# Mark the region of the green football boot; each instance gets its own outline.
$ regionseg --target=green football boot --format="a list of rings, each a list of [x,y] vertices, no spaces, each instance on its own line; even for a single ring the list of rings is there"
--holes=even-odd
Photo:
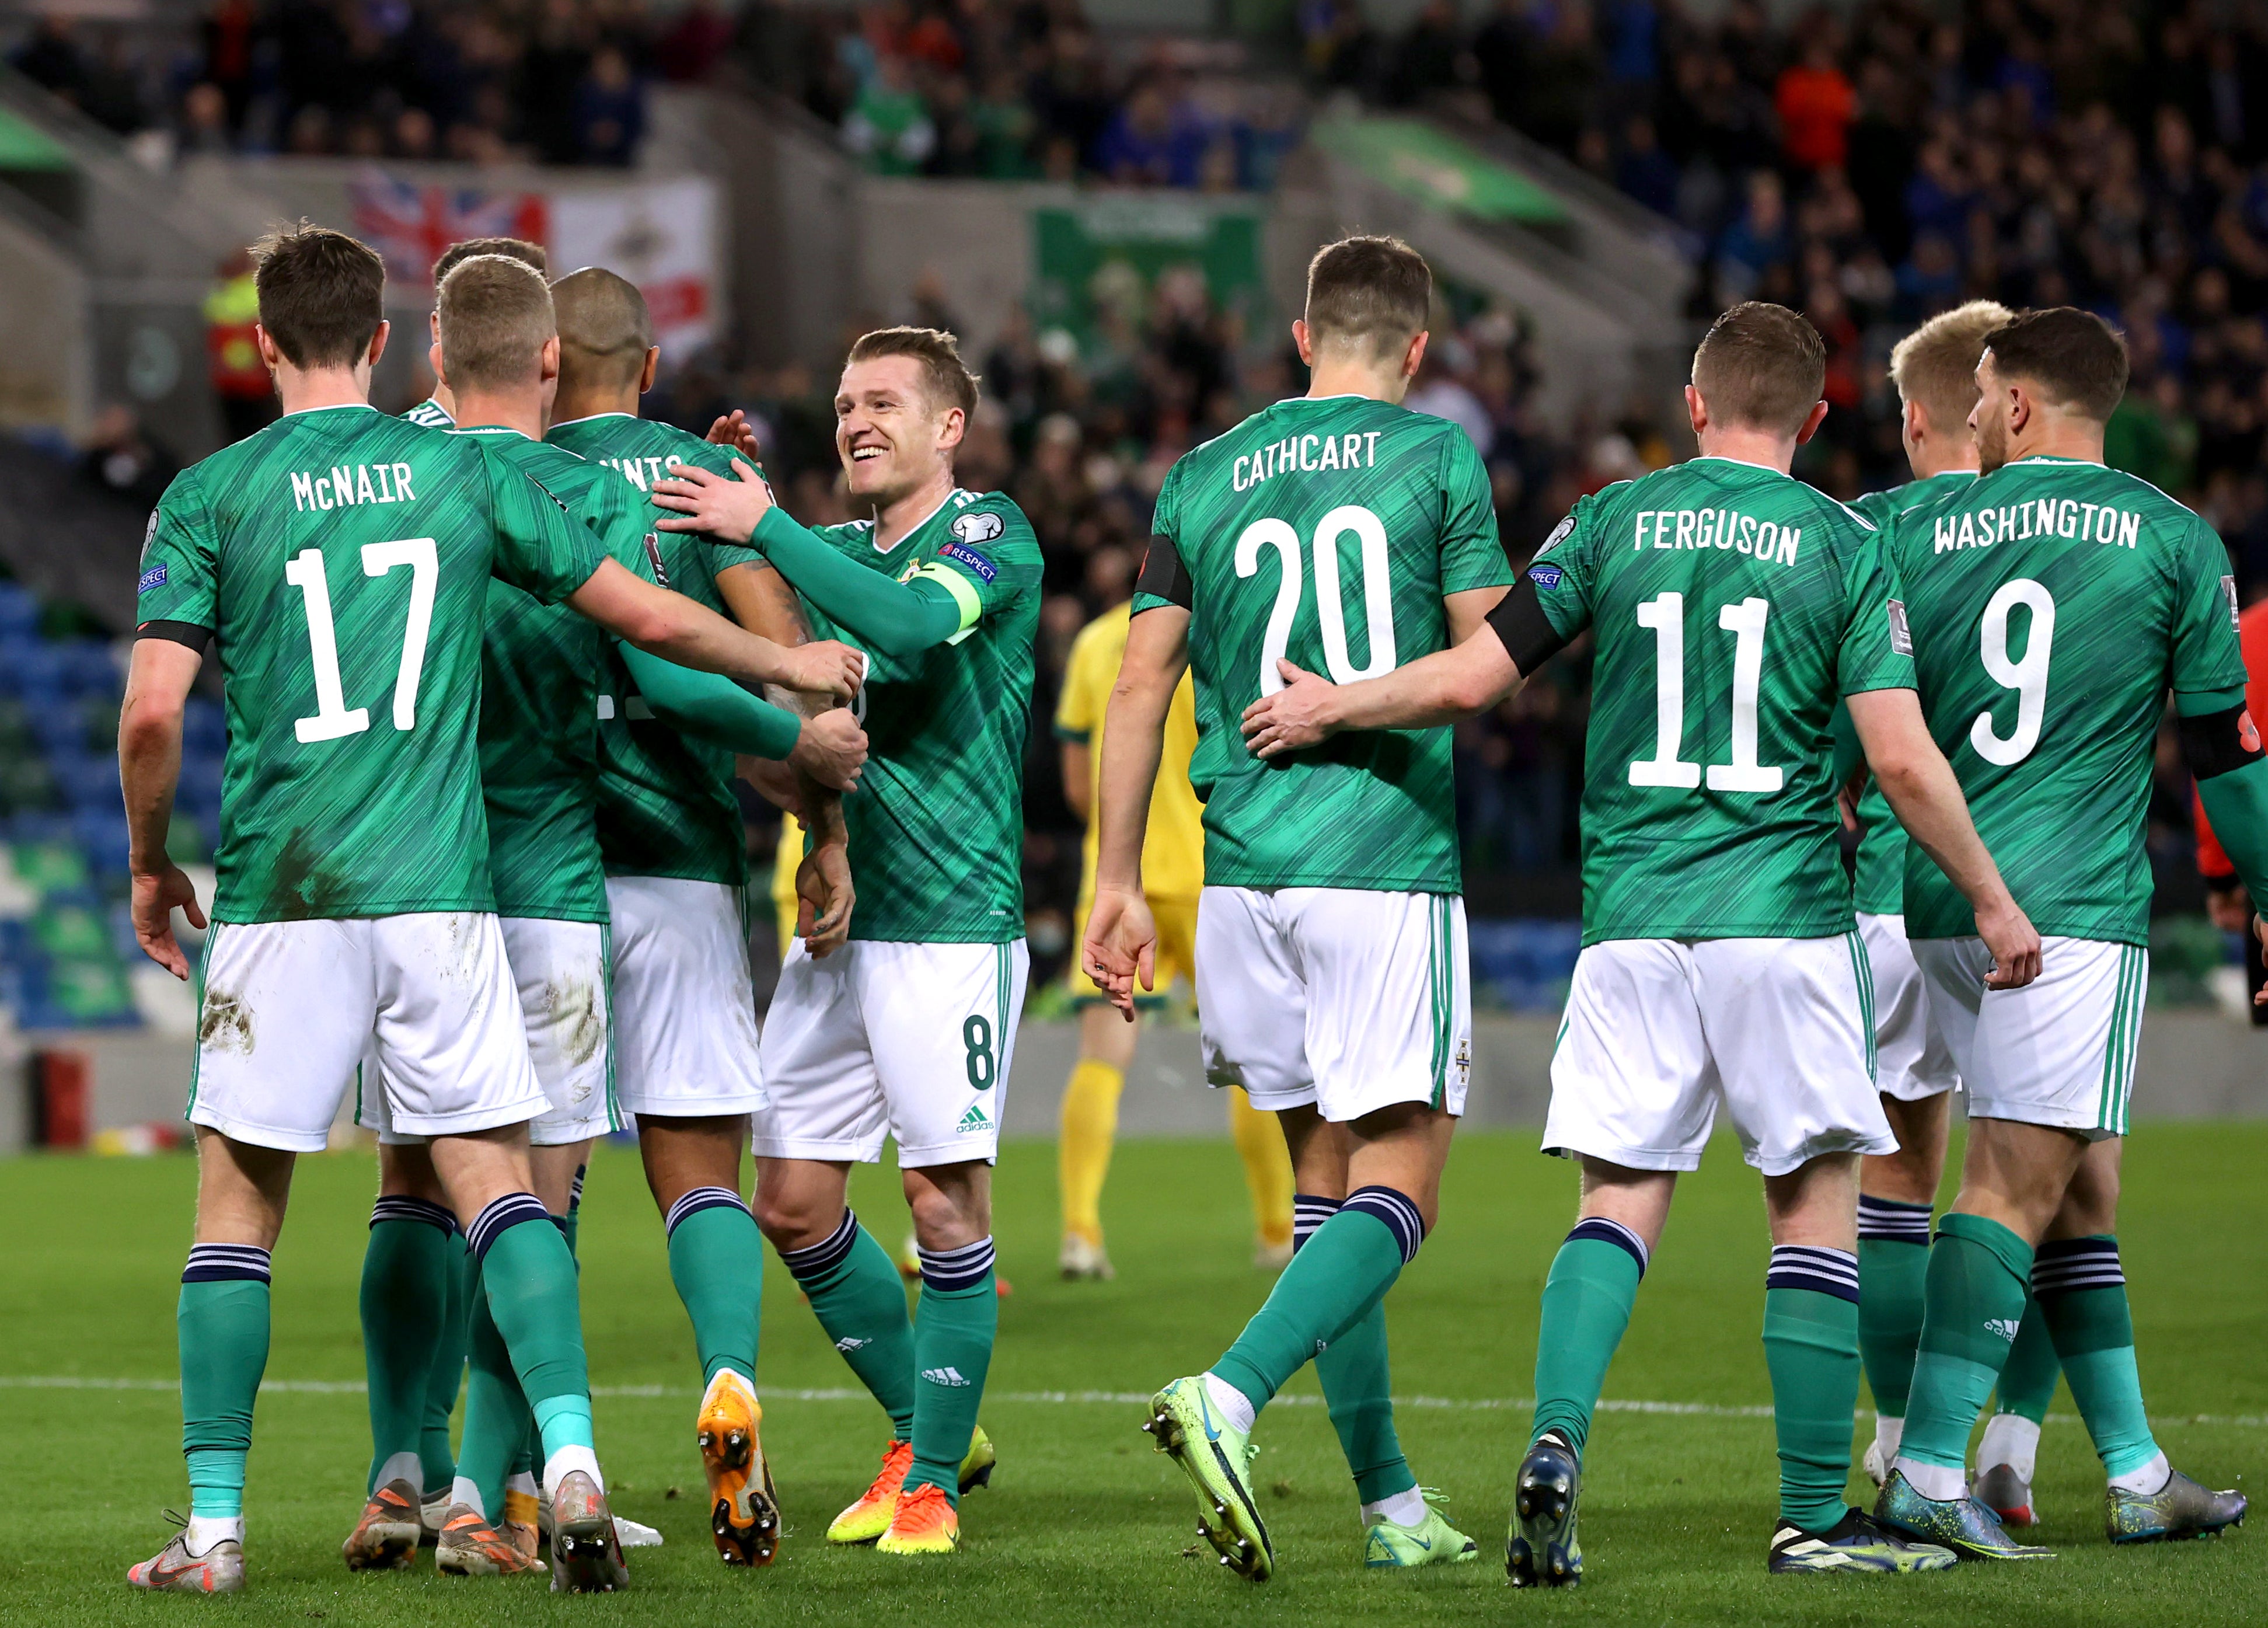
[[[1873,1518],[1881,1526],[1950,1550],[1962,1558],[2004,1560],[2042,1560],[2055,1558],[2051,1550],[2017,1543],[2007,1536],[1997,1514],[1970,1496],[1940,1501],[1924,1498],[1899,1470],[1894,1469],[1880,1496]]]
[[[2242,1523],[2248,1508],[2248,1498],[2235,1491],[2211,1491],[2175,1470],[2159,1492],[2146,1496],[2111,1487],[2106,1489],[2106,1532],[2111,1543],[2119,1544],[2178,1540],[2214,1535]]]
[[[1250,1460],[1256,1453],[1248,1438],[1211,1406],[1202,1374],[1176,1380],[1154,1396],[1143,1429],[1155,1438],[1159,1450],[1169,1454],[1190,1480],[1197,1495],[1200,1514],[1198,1531],[1220,1556],[1223,1565],[1253,1581],[1265,1581],[1272,1573],[1272,1546],[1247,1475]]]
[[[1583,1563],[1575,1529],[1581,1475],[1574,1449],[1556,1432],[1549,1432],[1531,1446],[1518,1473],[1513,1518],[1507,1542],[1506,1569],[1513,1587],[1575,1587],[1580,1581]]]
[[[1859,1509],[1846,1507],[1843,1518],[1829,1529],[1814,1534],[1782,1520],[1772,1536],[1768,1556],[1768,1572],[1778,1574],[1836,1572],[1901,1574],[1948,1569],[1958,1558],[1950,1549],[1911,1541],[1885,1529]]]
[[[1407,1527],[1382,1517],[1369,1525],[1366,1535],[1365,1566],[1373,1569],[1463,1564],[1477,1560],[1477,1543],[1451,1525],[1435,1506],[1440,1495],[1429,1489],[1418,1489],[1426,1505],[1425,1520],[1416,1525]]]

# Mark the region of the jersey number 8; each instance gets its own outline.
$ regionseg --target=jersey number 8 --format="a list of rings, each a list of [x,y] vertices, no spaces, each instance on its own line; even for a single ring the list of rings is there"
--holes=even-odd
[[[1318,523],[1312,542],[1317,611],[1326,666],[1333,681],[1343,684],[1386,674],[1396,667],[1387,534],[1379,516],[1365,506],[1349,505],[1329,511]],[[1277,663],[1285,655],[1302,593],[1301,544],[1297,532],[1285,520],[1270,518],[1254,522],[1238,536],[1233,561],[1240,578],[1256,575],[1263,547],[1278,550],[1282,566],[1277,594],[1265,630],[1259,674],[1259,695],[1264,698],[1285,688]],[[1366,667],[1355,667],[1350,650],[1340,578],[1339,540],[1351,532],[1359,541],[1365,615],[1370,659]]]
[[[1705,782],[1712,792],[1770,794],[1783,789],[1784,770],[1758,764],[1758,704],[1764,635],[1770,606],[1762,597],[1749,597],[1719,609],[1718,628],[1734,635],[1730,763],[1708,765]],[[1702,765],[1680,759],[1684,726],[1684,595],[1666,591],[1636,608],[1637,622],[1655,633],[1657,687],[1656,745],[1653,756],[1629,763],[1628,782],[1634,786],[1692,790],[1703,783]]]
[[[370,729],[368,708],[346,708],[325,558],[320,550],[310,547],[285,563],[285,581],[302,592],[308,626],[317,712],[294,720],[297,738],[302,744],[334,740]],[[378,578],[405,564],[412,572],[409,607],[393,702],[394,728],[407,732],[415,728],[416,700],[435,599],[438,571],[436,540],[428,537],[364,544],[360,558],[365,576]]]

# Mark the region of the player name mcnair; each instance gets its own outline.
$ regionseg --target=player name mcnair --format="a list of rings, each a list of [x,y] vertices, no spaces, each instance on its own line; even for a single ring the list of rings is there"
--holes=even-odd
[[[388,504],[414,500],[412,468],[407,461],[335,467],[326,471],[291,473],[290,478],[296,512],[325,511],[357,505]]]
[[[2018,504],[1935,517],[1933,527],[1933,553],[2049,535],[2136,549],[2142,519],[2138,512],[2064,497],[2029,500]]]
[[[1794,564],[1802,528],[1785,526],[1728,509],[1665,509],[1638,512],[1634,518],[1634,550],[1650,547],[1659,549],[1726,549],[1781,566]]]

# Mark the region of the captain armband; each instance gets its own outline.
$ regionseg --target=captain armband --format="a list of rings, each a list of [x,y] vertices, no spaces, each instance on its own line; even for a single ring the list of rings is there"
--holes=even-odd
[[[206,652],[214,636],[214,630],[195,623],[177,620],[154,619],[138,623],[136,638],[159,638],[180,644],[202,655]]]
[[[2196,780],[2204,781],[2235,771],[2263,758],[2261,736],[2246,707],[2241,704],[2213,713],[2177,718],[2178,734],[2185,764]]]
[[[1190,578],[1172,540],[1161,534],[1152,537],[1135,586],[1138,593],[1154,596],[1185,610],[1191,608],[1193,596]]]
[[[1558,567],[1538,564],[1527,571],[1486,616],[1487,624],[1494,630],[1517,670],[1525,678],[1570,642],[1552,626],[1542,606],[1535,571],[1549,570],[1557,583]]]

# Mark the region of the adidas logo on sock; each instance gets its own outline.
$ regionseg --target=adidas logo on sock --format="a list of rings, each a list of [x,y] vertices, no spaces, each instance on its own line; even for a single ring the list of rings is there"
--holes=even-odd
[[[836,1350],[846,1355],[872,1343],[870,1339],[847,1336],[834,1342]]]
[[[948,1366],[922,1371],[921,1377],[925,1381],[946,1387],[964,1388],[970,1386],[973,1382],[959,1374],[956,1368]]]
[[[990,1128],[990,1122],[985,1114],[981,1104],[973,1104],[959,1122],[958,1132],[968,1133]]]
[[[1986,1330],[2011,1343],[2017,1337],[2021,1320],[2012,1319],[1987,1319],[1984,1325]]]

